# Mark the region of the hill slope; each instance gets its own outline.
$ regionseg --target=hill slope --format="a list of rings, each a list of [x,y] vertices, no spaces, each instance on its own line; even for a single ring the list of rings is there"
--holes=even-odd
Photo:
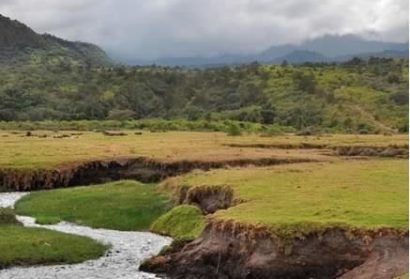
[[[59,63],[90,65],[94,65],[98,66],[105,65],[112,63],[104,51],[95,45],[81,42],[71,42],[46,34],[38,34],[24,24],[0,15],[0,63],[4,64],[24,62],[35,60],[47,60],[48,62]]]

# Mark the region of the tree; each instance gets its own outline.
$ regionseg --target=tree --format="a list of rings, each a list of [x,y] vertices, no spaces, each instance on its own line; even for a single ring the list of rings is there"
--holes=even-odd
[[[276,108],[269,103],[263,106],[260,113],[262,118],[262,123],[265,124],[273,124],[276,117]]]
[[[293,75],[293,79],[295,84],[296,84],[296,88],[304,92],[306,92],[310,94],[315,93],[316,85],[317,85],[315,77],[313,73],[305,74],[306,73],[300,71],[296,71]]]

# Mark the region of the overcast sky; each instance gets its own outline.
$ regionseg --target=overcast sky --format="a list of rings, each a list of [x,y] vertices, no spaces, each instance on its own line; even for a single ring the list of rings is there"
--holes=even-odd
[[[249,53],[262,50],[272,45],[297,42],[329,33],[336,34],[353,33],[389,41],[408,42],[408,0],[0,0],[0,13],[11,18],[24,22],[38,32],[42,33],[47,32],[66,39],[86,41],[98,44],[111,54],[128,58],[150,59],[167,56],[185,56],[200,55],[204,56],[227,53]]]

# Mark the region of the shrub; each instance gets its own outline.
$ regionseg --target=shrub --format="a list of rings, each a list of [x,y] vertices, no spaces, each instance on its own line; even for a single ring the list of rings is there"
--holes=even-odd
[[[267,128],[267,129],[262,132],[262,136],[269,137],[273,136],[280,135],[284,134],[284,132],[282,128],[280,126],[276,125],[272,125],[268,127]]]
[[[232,124],[229,125],[227,129],[227,135],[230,136],[238,136],[242,135],[242,133],[241,128],[237,125],[232,123]]]
[[[13,209],[9,208],[0,208],[0,225],[11,225],[11,224],[15,225],[20,224],[18,220],[17,220],[14,212]]]

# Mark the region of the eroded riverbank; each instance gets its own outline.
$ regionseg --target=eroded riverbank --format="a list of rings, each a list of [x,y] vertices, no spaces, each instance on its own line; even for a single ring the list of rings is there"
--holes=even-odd
[[[147,232],[126,232],[113,230],[99,229],[95,229],[66,222],[62,222],[55,225],[38,225],[33,218],[24,216],[18,216],[18,220],[28,227],[40,227],[67,233],[75,234],[89,237],[103,243],[111,245],[111,247],[104,256],[96,260],[90,260],[83,263],[70,265],[37,266],[31,267],[15,267],[3,270],[0,270],[0,279],[34,279],[38,278],[47,279],[69,279],[73,278],[102,279],[109,279],[113,278],[126,279],[134,279],[157,278],[155,275],[138,271],[138,268],[142,261],[149,257],[158,253],[163,247],[171,242],[171,239]],[[28,193],[0,193],[0,207],[6,207],[13,206],[17,200]]]

